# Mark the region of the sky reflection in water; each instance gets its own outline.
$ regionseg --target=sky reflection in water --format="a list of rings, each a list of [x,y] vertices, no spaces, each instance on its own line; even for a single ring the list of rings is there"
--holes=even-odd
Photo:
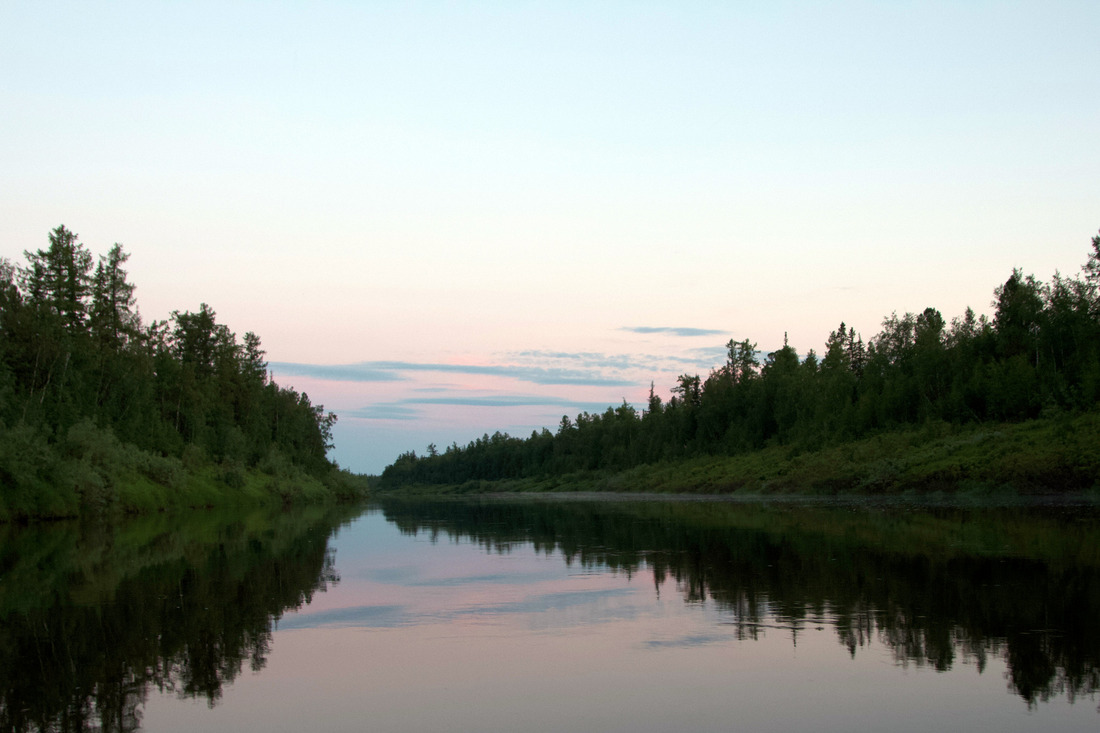
[[[216,706],[152,694],[143,711],[145,730],[575,731],[774,731],[925,730],[939,728],[978,730],[1092,730],[1100,723],[1094,694],[1071,705],[1063,694],[1029,703],[1015,689],[1003,655],[958,650],[947,665],[907,653],[904,643],[889,642],[872,622],[858,622],[855,642],[851,619],[840,620],[828,603],[795,619],[782,607],[782,588],[762,585],[751,599],[752,612],[732,601],[717,602],[713,588],[700,593],[684,569],[691,559],[662,564],[648,548],[632,548],[608,566],[599,548],[566,552],[543,541],[538,548],[515,537],[538,532],[482,527],[483,536],[435,525],[427,517],[414,535],[409,514],[396,517],[404,532],[377,510],[363,516],[333,539],[341,582],[279,621],[264,671],[238,677]],[[712,558],[699,557],[700,571],[717,588]]]

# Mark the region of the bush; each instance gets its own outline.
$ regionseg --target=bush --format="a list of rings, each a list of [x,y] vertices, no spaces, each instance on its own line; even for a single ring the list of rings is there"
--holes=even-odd
[[[110,430],[98,428],[92,420],[85,418],[72,426],[68,431],[63,445],[67,457],[86,462],[98,469],[113,468],[124,464],[128,456],[122,445]]]
[[[130,455],[129,459],[134,467],[139,473],[155,483],[171,489],[177,489],[183,486],[185,474],[183,462],[179,458],[161,456],[143,451],[132,445],[128,445],[127,450]]]
[[[280,451],[276,447],[271,447],[261,460],[257,463],[257,468],[261,471],[272,476],[279,477],[290,477],[296,474],[296,469],[288,458]]]
[[[220,467],[219,477],[221,481],[231,488],[236,489],[241,489],[245,487],[246,483],[246,478],[243,465],[239,461],[231,460],[224,460]]]
[[[9,429],[0,424],[0,518],[20,518],[39,515],[62,516],[75,513],[77,503],[75,495],[65,496],[58,480],[59,461],[44,432],[25,424],[21,423]]]
[[[105,474],[102,468],[95,466],[90,460],[69,460],[64,463],[61,471],[63,485],[68,485],[79,499],[81,507],[97,512],[106,510],[116,503],[118,497],[111,477]]]
[[[209,463],[206,452],[199,446],[195,444],[189,444],[184,448],[181,459],[182,464],[188,471],[197,472]]]

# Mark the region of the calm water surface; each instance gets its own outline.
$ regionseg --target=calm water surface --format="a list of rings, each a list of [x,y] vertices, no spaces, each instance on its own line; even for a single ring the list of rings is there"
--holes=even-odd
[[[1100,686],[1100,543],[1096,508],[1082,506],[989,508],[687,502],[502,501],[377,503],[362,513],[312,510],[291,515],[205,516],[183,527],[159,517],[118,528],[69,525],[0,533],[0,730],[295,731],[605,731],[1100,730],[1096,691]]]

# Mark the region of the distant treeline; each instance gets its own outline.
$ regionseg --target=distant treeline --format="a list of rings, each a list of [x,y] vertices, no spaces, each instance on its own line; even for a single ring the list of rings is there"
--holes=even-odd
[[[403,454],[382,474],[382,486],[394,487],[411,484],[461,484],[468,481],[528,478],[597,470],[621,470],[645,464],[710,455],[735,455],[778,444],[810,450],[896,428],[932,421],[956,423],[1027,420],[1048,413],[1095,410],[1100,400],[1100,236],[1096,236],[1080,277],[1055,276],[1046,284],[1017,270],[994,293],[995,314],[992,319],[968,311],[948,323],[936,308],[884,319],[882,332],[866,341],[844,322],[829,335],[822,356],[811,350],[804,358],[787,342],[760,362],[756,343],[729,341],[727,361],[704,378],[691,374],[680,375],[666,403],[651,388],[647,407],[640,413],[625,401],[601,414],[580,413],[574,420],[564,415],[555,434],[544,428],[525,439],[497,432],[460,447],[456,443],[441,452],[429,445],[427,455]]]
[[[320,477],[334,469],[326,457],[336,416],[311,403],[307,395],[271,382],[258,335],[249,332],[241,339],[215,319],[215,312],[204,303],[196,312],[174,311],[169,320],[143,324],[137,311],[134,290],[124,266],[129,256],[118,243],[96,261],[74,233],[61,225],[49,234],[49,248],[25,253],[26,265],[0,260],[0,517],[71,514],[88,505],[109,504],[117,493],[113,484],[120,464],[140,480],[171,487],[195,466],[221,466],[220,478],[230,485],[243,483],[246,469],[259,466],[272,475],[298,472]]]

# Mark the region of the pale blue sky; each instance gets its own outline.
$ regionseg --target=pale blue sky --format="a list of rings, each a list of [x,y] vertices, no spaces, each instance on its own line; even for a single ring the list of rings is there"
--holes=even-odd
[[[818,349],[842,319],[870,338],[887,314],[937,307],[950,319],[969,305],[988,313],[993,288],[1017,266],[1045,280],[1056,270],[1076,274],[1100,222],[1100,2],[427,3],[338,2],[8,2],[0,5],[0,255],[18,260],[63,222],[96,253],[123,242],[146,321],[208,302],[232,330],[260,333],[277,377],[339,413],[336,459],[353,470],[378,471],[400,451],[459,442],[499,428],[518,435],[600,405],[643,401],[651,379],[664,395],[679,371],[707,373],[729,338],[749,338],[768,351],[788,337],[798,350]]]

